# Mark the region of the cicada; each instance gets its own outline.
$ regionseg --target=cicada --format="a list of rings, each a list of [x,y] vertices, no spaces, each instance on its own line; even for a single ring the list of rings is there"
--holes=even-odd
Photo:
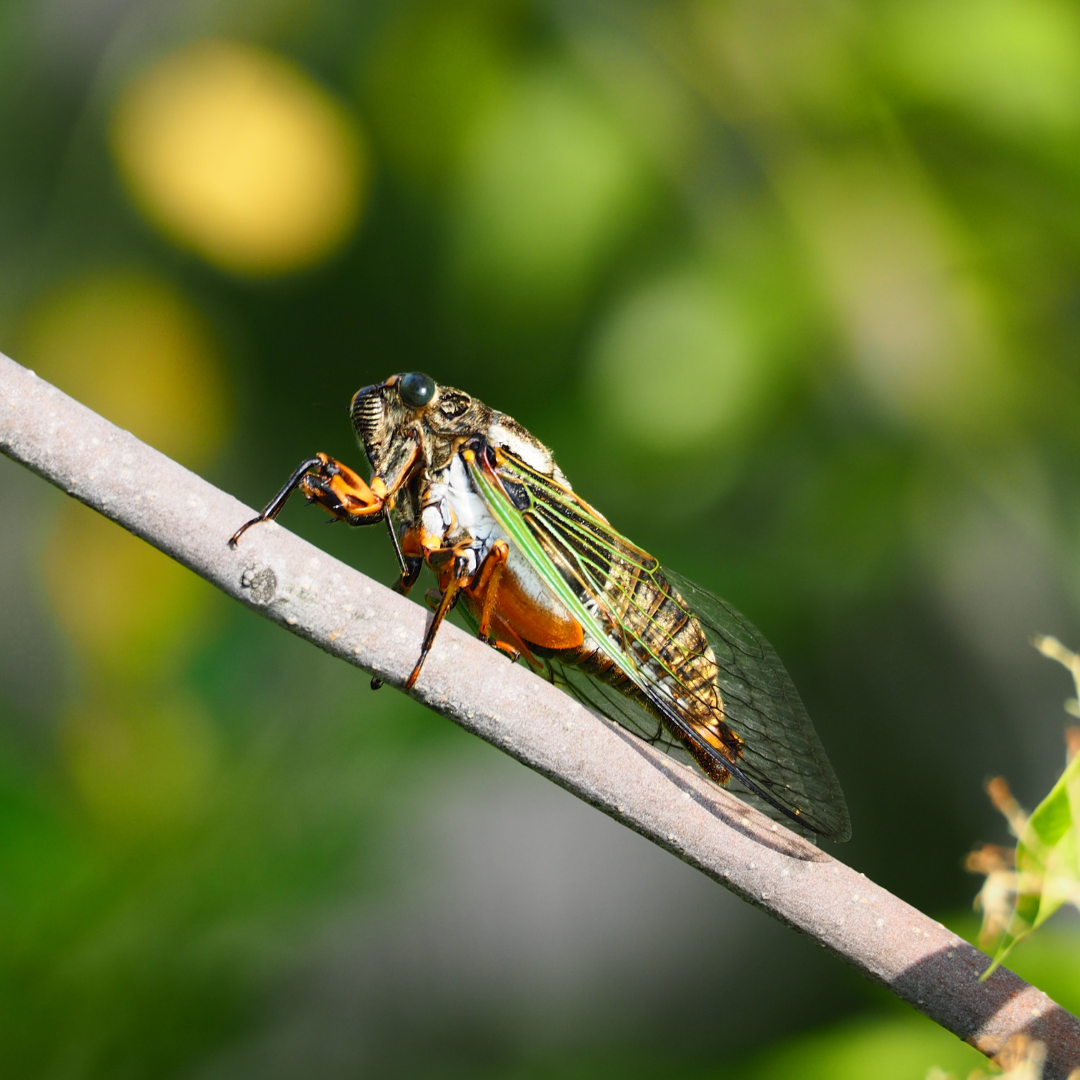
[[[613,528],[602,514],[577,495],[547,448],[514,420],[465,393],[413,371],[361,389],[351,400],[351,420],[371,467],[370,481],[323,452],[303,462],[264,511],[233,534],[232,546],[251,525],[275,518],[294,489],[352,526],[386,522],[401,566],[395,589],[408,595],[426,563],[439,586],[430,597],[434,612],[406,687],[415,684],[445,616],[460,602],[480,637],[513,660],[521,659],[597,711],[668,749],[688,756],[712,781],[725,786],[731,779],[770,808],[813,832],[837,841],[850,837],[850,822],[841,788],[793,683],[771,646],[735,608],[666,568]]]

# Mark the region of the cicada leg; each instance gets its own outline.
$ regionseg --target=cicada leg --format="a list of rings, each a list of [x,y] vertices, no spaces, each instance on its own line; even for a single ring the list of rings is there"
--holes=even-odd
[[[492,620],[496,610],[499,586],[509,555],[509,545],[502,539],[495,541],[478,574],[475,584],[469,586],[469,593],[481,599],[481,606],[478,631],[479,638],[506,655],[514,662],[520,657],[521,651],[509,643],[492,637],[491,630]]]
[[[508,558],[509,550],[507,543],[503,540],[496,540],[468,591],[476,596],[482,597],[478,633],[479,638],[486,641],[489,637],[492,617],[497,599],[500,579]]]
[[[522,651],[511,643],[492,636],[492,623],[497,620],[497,603],[499,582],[508,559],[509,547],[505,541],[497,540],[478,569],[470,573],[469,544],[430,551],[426,559],[438,577],[441,593],[429,593],[427,600],[434,608],[434,616],[427,630],[419,659],[405,687],[413,686],[430,651],[441,623],[463,595],[480,606],[478,637],[516,662]]]
[[[385,518],[387,509],[386,486],[378,476],[373,479],[370,486],[353,470],[330,457],[319,471],[307,474],[298,486],[309,502],[317,503],[332,515],[332,520],[341,520],[355,526],[377,523]]]
[[[455,548],[437,549],[429,553],[428,562],[436,572],[442,587],[442,595],[426,632],[419,657],[411,674],[405,685],[406,690],[413,687],[430,652],[442,622],[458,601],[462,589],[468,585],[473,575],[469,573],[469,564],[465,552],[467,548]],[[452,563],[452,569],[447,565]]]
[[[441,592],[430,591],[426,598],[435,613],[426,633],[419,659],[406,685],[407,690],[413,686],[432,647],[441,623],[463,595],[480,605],[478,637],[510,658],[514,663],[522,652],[513,644],[493,637],[490,629],[495,617],[499,581],[508,558],[509,548],[504,540],[495,543],[479,568],[469,574],[469,545],[430,551],[426,559],[436,573]]]
[[[333,519],[345,521],[352,525],[371,524],[384,519],[387,508],[387,487],[379,477],[375,477],[370,486],[352,469],[322,452],[301,464],[274,498],[260,514],[240,527],[229,540],[229,545],[235,547],[242,534],[253,525],[276,518],[291,494],[298,489],[306,496],[308,501],[318,503],[331,514]]]
[[[424,564],[424,553],[419,540],[419,530],[415,527],[411,527],[405,530],[398,546],[396,535],[394,538],[401,568],[401,573],[397,582],[392,586],[395,591],[407,596],[418,578]]]

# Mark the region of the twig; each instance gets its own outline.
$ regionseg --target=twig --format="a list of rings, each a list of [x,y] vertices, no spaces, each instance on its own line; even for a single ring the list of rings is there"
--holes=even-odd
[[[563,693],[452,626],[443,629],[412,696],[679,857],[783,922],[800,930],[987,1055],[996,1054],[1018,1033],[1047,1044],[1046,1077],[1063,1080],[1080,1064],[1080,1021],[1005,968],[979,983],[990,959],[938,923],[620,728],[590,713]],[[0,354],[0,450],[171,556],[242,603],[332,653],[400,687],[413,667],[426,619],[426,611],[273,524],[249,532],[234,552],[225,541],[253,511]]]

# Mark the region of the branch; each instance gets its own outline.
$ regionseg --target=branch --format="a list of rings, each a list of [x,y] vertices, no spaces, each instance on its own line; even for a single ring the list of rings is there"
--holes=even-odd
[[[1064,1080],[1080,1063],[1080,1021],[1004,967],[983,983],[978,982],[990,959],[938,923],[624,730],[592,714],[566,695],[453,626],[446,625],[412,696],[670,852],[785,923],[811,936],[851,965],[987,1055],[995,1055],[1017,1034],[1047,1044],[1047,1080]],[[233,532],[253,511],[0,354],[0,450],[180,562],[237,600],[323,649],[400,687],[412,669],[428,615],[423,609],[272,523],[248,532],[234,552],[225,543]]]

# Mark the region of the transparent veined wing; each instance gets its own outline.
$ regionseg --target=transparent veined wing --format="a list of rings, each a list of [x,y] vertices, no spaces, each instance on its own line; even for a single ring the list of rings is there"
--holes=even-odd
[[[560,484],[504,450],[497,450],[479,440],[465,456],[469,474],[487,507],[548,588],[561,601],[622,677],[629,696],[556,657],[548,662],[556,680],[592,708],[670,750],[681,742],[698,763],[731,774],[741,786],[790,819],[827,838],[846,841],[850,834],[849,816],[840,786],[793,683],[773,649],[745,618],[718,597],[660,566],[655,559],[615,531],[601,515]]]
[[[743,797],[771,817],[802,825],[806,830],[840,842],[850,838],[850,821],[842,790],[802,702],[781,662],[764,637],[730,605],[666,568],[666,576],[701,621],[720,662],[719,680],[724,700],[726,719],[744,741],[736,764],[735,783]],[[591,709],[611,719],[686,764],[693,761],[682,742],[665,729],[658,717],[632,698],[554,657],[544,661],[554,682]]]
[[[848,840],[851,833],[849,814],[842,789],[806,709],[786,669],[767,639],[732,605],[666,567],[663,572],[703,627],[719,664],[717,680],[729,722],[744,740],[738,767],[758,791],[800,811],[800,818],[814,831],[832,840]]]
[[[590,710],[608,718],[684,765],[695,767],[695,762],[683,742],[672,735],[657,718],[639,703],[577,668],[563,663],[556,658],[545,659],[548,678]],[[789,812],[780,809],[742,784],[735,776],[726,788],[767,816],[783,824],[812,842],[817,843],[819,832],[803,821],[793,819]],[[844,839],[841,834],[830,834],[833,839]]]

